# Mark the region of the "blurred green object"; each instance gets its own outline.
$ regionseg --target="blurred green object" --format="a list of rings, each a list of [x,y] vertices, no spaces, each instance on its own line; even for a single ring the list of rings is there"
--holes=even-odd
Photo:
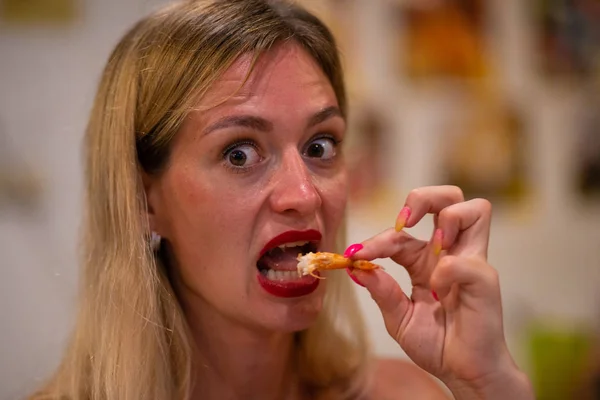
[[[531,329],[529,338],[530,346],[530,356],[532,371],[532,379],[537,395],[537,400],[564,400],[577,399],[582,383],[593,344],[591,335],[586,330],[576,330],[567,327],[561,328],[546,328],[539,325]]]

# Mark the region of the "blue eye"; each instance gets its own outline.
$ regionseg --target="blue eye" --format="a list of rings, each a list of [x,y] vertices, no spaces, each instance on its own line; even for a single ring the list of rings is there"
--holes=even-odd
[[[313,158],[318,158],[326,160],[330,160],[336,156],[337,141],[331,137],[322,137],[314,140],[309,143],[305,152],[306,156]]]
[[[224,161],[234,168],[249,168],[261,161],[261,158],[257,151],[256,146],[252,143],[244,142],[242,143],[238,143],[231,146],[224,152]]]

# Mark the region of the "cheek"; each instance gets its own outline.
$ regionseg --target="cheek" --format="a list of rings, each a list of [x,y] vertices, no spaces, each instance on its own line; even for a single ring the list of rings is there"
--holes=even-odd
[[[227,229],[231,220],[239,220],[240,215],[244,215],[253,205],[251,197],[244,188],[215,176],[208,171],[200,171],[196,169],[187,168],[174,175],[172,180],[171,191],[174,195],[178,204],[173,205],[179,207],[182,212],[199,224],[197,228],[204,230],[204,225],[209,224],[211,228],[219,227],[221,231]]]
[[[334,179],[327,182],[322,186],[321,194],[323,203],[324,213],[324,217],[329,225],[329,229],[337,230],[341,223],[345,212],[348,199],[348,178],[345,168]]]
[[[223,272],[223,268],[239,264],[238,256],[247,254],[248,238],[251,220],[248,216],[253,214],[254,203],[234,185],[229,185],[195,169],[187,168],[171,173],[170,182],[165,191],[168,225],[172,241],[183,268],[187,265],[202,266],[219,264],[219,269]]]

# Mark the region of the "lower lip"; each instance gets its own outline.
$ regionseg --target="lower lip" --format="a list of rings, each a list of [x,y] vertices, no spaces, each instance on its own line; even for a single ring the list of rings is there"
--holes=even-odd
[[[274,281],[270,280],[258,271],[257,275],[260,286],[268,293],[276,297],[289,298],[299,297],[307,295],[315,291],[319,284],[319,279],[309,276],[307,276],[295,281]]]

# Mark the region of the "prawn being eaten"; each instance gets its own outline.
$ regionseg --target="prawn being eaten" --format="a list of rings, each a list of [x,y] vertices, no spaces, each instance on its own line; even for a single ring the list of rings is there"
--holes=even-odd
[[[382,269],[382,267],[369,261],[363,260],[352,260],[341,255],[333,253],[323,252],[318,252],[316,253],[310,252],[304,255],[300,254],[297,256],[298,262],[297,268],[299,277],[310,275],[319,279],[325,279],[314,272],[314,271],[353,268],[364,270]]]

